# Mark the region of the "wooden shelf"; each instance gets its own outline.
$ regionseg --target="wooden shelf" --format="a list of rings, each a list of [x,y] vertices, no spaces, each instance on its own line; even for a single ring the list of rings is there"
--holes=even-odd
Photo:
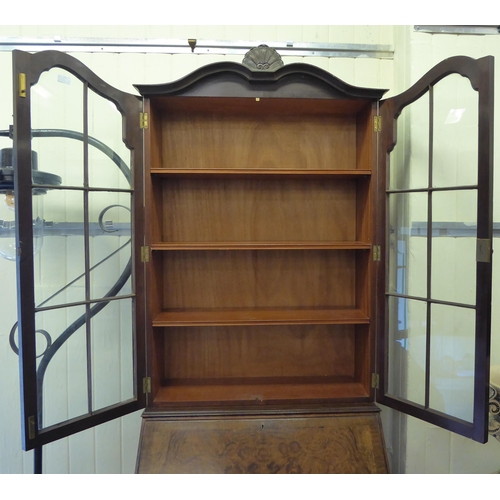
[[[231,177],[259,176],[270,177],[277,177],[279,176],[307,178],[333,177],[354,178],[371,176],[371,170],[363,169],[330,170],[324,169],[307,170],[299,169],[227,169],[223,168],[219,169],[215,168],[205,169],[195,169],[151,168],[150,173],[155,176],[175,177],[180,176],[199,176],[222,177],[226,176]]]
[[[251,383],[251,378],[247,383],[237,384],[226,383],[222,381],[218,384],[200,384],[190,383],[174,384],[161,387],[154,398],[154,404],[193,404],[233,402],[244,403],[252,403],[290,401],[300,401],[341,399],[350,400],[356,398],[369,398],[366,388],[360,382],[333,381],[327,380],[321,383],[303,383],[297,382],[291,383],[284,378],[282,383]]]
[[[309,242],[295,241],[263,241],[261,242],[167,242],[155,243],[150,246],[153,251],[199,250],[298,250],[371,250],[372,244],[355,241],[313,241]]]
[[[154,318],[152,327],[197,326],[262,325],[309,324],[369,324],[371,319],[359,309],[349,308],[332,308],[328,309],[312,308],[276,309],[261,308],[246,309],[218,309],[196,310],[175,310],[163,311]]]

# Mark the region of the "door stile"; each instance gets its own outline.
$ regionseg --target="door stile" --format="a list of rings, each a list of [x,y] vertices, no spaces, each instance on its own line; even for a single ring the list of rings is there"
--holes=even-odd
[[[15,204],[15,211],[17,224],[16,239],[16,269],[18,297],[17,296],[18,318],[24,318],[18,324],[18,340],[20,363],[21,413],[23,421],[21,428],[23,444],[35,438],[37,426],[37,399],[36,366],[31,360],[36,359],[35,329],[35,302],[33,282],[34,267],[33,258],[33,242],[31,180],[31,137],[30,94],[28,90],[33,81],[29,63],[29,54],[18,52],[13,59],[13,79],[14,99],[13,106],[14,114],[13,141],[14,139],[13,157],[15,198],[24,202]],[[18,292],[23,289],[23,293]]]
[[[143,377],[147,377],[141,383],[145,400],[145,406],[149,407],[151,403],[151,394],[157,390],[148,380],[158,384],[159,377],[154,376],[155,364],[155,352],[152,325],[153,315],[150,304],[154,303],[158,298],[148,296],[151,288],[148,284],[155,279],[152,272],[152,267],[149,262],[153,257],[151,253],[151,234],[155,222],[152,203],[152,184],[150,170],[153,166],[151,152],[151,124],[152,118],[150,100],[142,97],[142,116],[148,119],[141,119],[142,135],[142,141],[143,169],[141,179],[141,189],[143,193],[143,208],[144,220],[149,222],[142,225],[142,233],[139,257],[143,271],[143,278],[141,282],[141,291],[143,300],[137,303],[143,309],[144,353],[143,360],[144,364]]]
[[[494,118],[493,108],[494,98],[494,60],[492,56],[478,61],[478,76],[476,82],[479,95],[479,137],[478,160],[478,205],[477,209],[479,214],[477,231],[478,247],[480,241],[484,241],[488,247],[487,255],[483,256],[478,255],[476,272],[478,285],[476,291],[476,344],[477,342],[475,365],[485,368],[475,374],[475,383],[474,422],[483,422],[484,430],[476,433],[475,440],[487,441],[488,435],[488,418],[489,392],[491,335],[492,267],[493,233],[493,170],[494,166],[493,157],[494,132],[493,128]]]
[[[388,313],[387,308],[387,302],[385,298],[388,273],[386,263],[386,250],[389,246],[389,233],[386,229],[387,211],[387,201],[386,186],[388,182],[388,175],[389,155],[395,144],[396,128],[396,123],[393,112],[393,100],[386,100],[383,107],[379,105],[379,115],[383,125],[378,137],[377,195],[377,216],[376,237],[380,245],[380,259],[376,264],[376,289],[375,294],[377,302],[377,313],[375,318],[376,340],[376,346],[377,372],[379,376],[379,385],[376,395],[377,401],[385,405],[384,398],[388,385],[388,362],[387,358],[388,348],[387,336],[385,334],[385,319]]]

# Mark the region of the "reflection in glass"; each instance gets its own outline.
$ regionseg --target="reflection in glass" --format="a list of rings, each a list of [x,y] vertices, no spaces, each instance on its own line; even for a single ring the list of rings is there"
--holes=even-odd
[[[89,218],[93,229],[90,240],[90,271],[91,299],[101,298],[107,295],[111,287],[118,283],[119,288],[115,294],[124,295],[131,293],[130,267],[132,255],[131,236],[131,197],[130,193],[90,192],[89,197]]]
[[[85,312],[85,306],[70,307],[38,312],[35,317],[36,327],[37,376],[38,390],[39,428],[44,428],[87,413],[89,409],[87,389],[87,381],[86,332],[84,324]],[[61,342],[65,340],[59,348],[57,341]],[[42,415],[40,419],[40,412],[43,407]]]
[[[428,92],[416,101],[403,109],[397,121],[397,142],[390,157],[389,189],[406,189],[427,188],[429,183],[428,173],[429,153],[429,96]]]
[[[13,191],[0,192],[0,257],[14,261],[17,257],[16,235],[15,237],[17,223],[16,222],[15,206],[17,202]],[[35,255],[41,250],[43,243],[44,228],[43,199],[43,195],[33,195],[32,200],[33,244],[33,251]]]
[[[473,89],[469,80],[457,74],[452,74],[440,81],[434,86],[433,147],[433,174],[432,185],[436,187],[468,185],[477,185],[478,137],[478,92]]]
[[[424,232],[424,236],[415,235],[412,227],[414,222],[427,222],[427,203],[428,197],[427,193],[400,193],[398,194],[389,194],[389,202],[388,206],[389,216],[389,256],[388,267],[389,271],[388,292],[427,298],[427,238]]]
[[[133,398],[134,394],[133,364],[132,299],[123,299],[109,302],[91,321],[93,398],[92,409],[97,410]]]
[[[432,205],[433,221],[432,256],[431,297],[438,300],[468,304],[475,304],[476,294],[476,256],[477,190],[450,191],[434,192]]]
[[[112,159],[100,149],[93,146],[89,148],[89,187],[101,187],[113,189],[130,189],[130,152],[125,145],[122,138],[122,116],[114,103],[101,97],[89,89],[88,99],[89,119],[89,136],[102,144],[112,157]]]
[[[41,129],[45,130],[62,129],[83,133],[83,102],[84,88],[82,83],[70,73],[60,68],[54,68],[41,74],[39,81],[31,88],[31,126],[35,131]],[[61,177],[65,186],[83,186],[83,167],[84,147],[81,141],[58,137],[37,137],[35,132],[32,141],[32,149],[38,153],[39,170],[50,172]]]
[[[389,362],[388,383],[388,393],[393,396],[411,401],[421,405],[425,405],[425,373],[426,351],[426,328],[427,306],[426,302],[395,297],[388,297],[388,313],[389,347],[388,358]]]
[[[431,336],[430,391],[429,407],[469,422],[473,421],[474,385],[475,328],[475,310],[436,304],[431,304],[431,321],[432,325]]]
[[[8,260],[15,260],[17,256],[15,233],[16,226],[15,209],[15,200],[13,191],[0,194],[0,256]]]
[[[83,193],[79,191],[61,190],[51,190],[44,198],[45,237],[42,249],[34,259],[35,304],[49,306],[81,301],[85,300],[85,286],[84,273],[85,269],[83,223],[84,219],[83,198]]]

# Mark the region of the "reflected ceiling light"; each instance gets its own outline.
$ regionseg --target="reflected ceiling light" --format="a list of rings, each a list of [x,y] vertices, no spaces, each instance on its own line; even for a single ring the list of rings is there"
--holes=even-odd
[[[37,93],[44,99],[48,99],[52,97],[52,94],[41,86],[39,85],[36,86],[32,89]]]
[[[458,109],[450,109],[450,110],[446,118],[444,123],[447,124],[454,124],[459,122],[462,118],[466,111],[466,109],[460,108]]]

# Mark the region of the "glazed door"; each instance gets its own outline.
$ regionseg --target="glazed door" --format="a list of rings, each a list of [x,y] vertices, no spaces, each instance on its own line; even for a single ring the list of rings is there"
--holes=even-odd
[[[379,181],[379,216],[387,224],[380,230],[379,239],[382,243],[382,258],[379,265],[377,295],[380,299],[377,331],[385,333],[379,336],[379,358],[380,386],[378,402],[480,442],[487,441],[490,331],[491,319],[493,126],[493,57],[476,60],[465,57],[454,57],[440,63],[403,94],[381,103],[382,124]]]
[[[144,375],[144,306],[138,298],[143,296],[143,273],[139,251],[143,241],[142,132],[139,125],[142,103],[140,99],[110,87],[76,59],[53,50],[35,54],[13,51],[14,97],[14,193],[10,195],[16,216],[16,245],[18,280],[18,324],[12,328],[11,344],[20,357],[22,419],[24,423],[23,448],[28,450],[142,408],[145,404],[142,382]]]

